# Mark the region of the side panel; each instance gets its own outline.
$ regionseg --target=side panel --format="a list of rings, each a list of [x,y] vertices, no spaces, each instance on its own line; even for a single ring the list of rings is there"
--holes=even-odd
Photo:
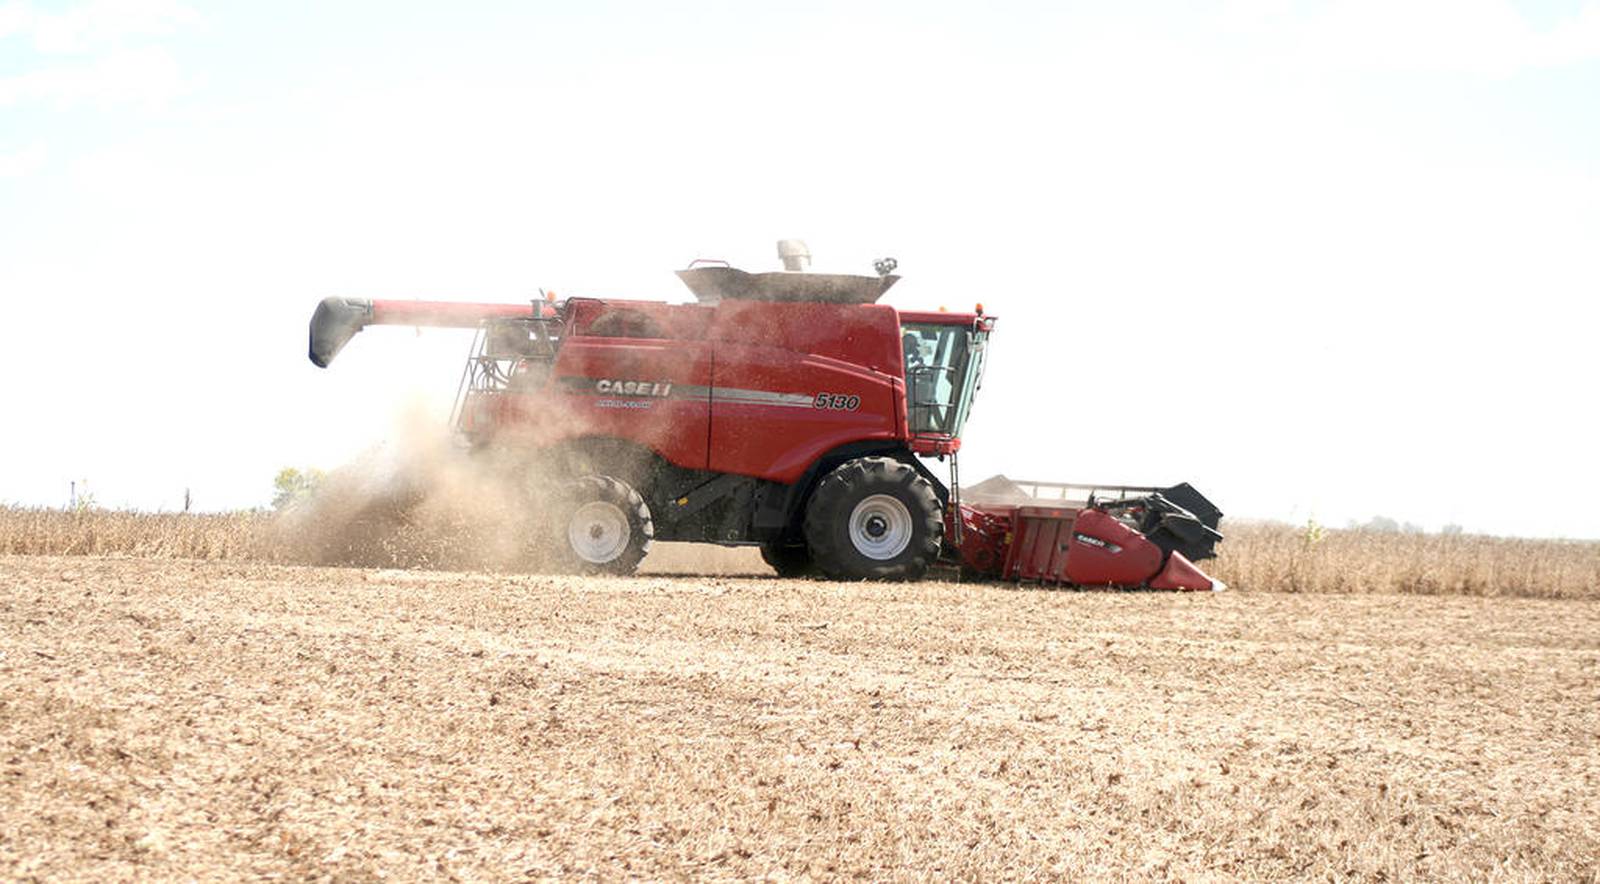
[[[1064,580],[1073,527],[1078,511],[1070,508],[1054,507],[1020,507],[1013,510],[1012,521],[1014,528],[1008,528],[1005,534],[1006,549],[1001,572],[1005,579],[1059,583]]]
[[[672,464],[690,469],[706,469],[710,405],[711,358],[709,345],[701,341],[573,336],[563,342],[547,387],[535,395],[500,396],[498,422],[502,433],[510,433],[538,446],[586,436],[616,437],[651,448]]]
[[[797,481],[814,460],[831,449],[850,442],[897,439],[896,401],[890,379],[865,367],[829,358],[775,347],[718,342],[711,394],[710,470],[753,476],[785,484]]]
[[[1073,524],[1065,567],[1067,579],[1077,585],[1103,585],[1138,586],[1156,575],[1162,565],[1162,551],[1147,539],[1107,514],[1093,509],[1081,511]]]

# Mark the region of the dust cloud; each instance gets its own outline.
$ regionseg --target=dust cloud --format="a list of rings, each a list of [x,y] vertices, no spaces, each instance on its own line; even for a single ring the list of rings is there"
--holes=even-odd
[[[470,451],[431,409],[414,402],[397,418],[389,439],[328,474],[311,496],[275,515],[265,533],[275,560],[314,565],[488,572],[571,572],[575,564],[566,553],[561,516],[569,504],[562,494],[565,484],[526,450]],[[639,571],[646,574],[771,576],[771,571],[754,547],[729,548],[706,544],[654,542]]]
[[[279,513],[272,527],[273,540],[284,558],[306,564],[398,568],[507,571],[547,570],[555,565],[555,514],[561,501],[540,478],[530,460],[507,454],[470,453],[438,418],[419,406],[408,408],[397,422],[390,439],[330,473],[311,496]]]

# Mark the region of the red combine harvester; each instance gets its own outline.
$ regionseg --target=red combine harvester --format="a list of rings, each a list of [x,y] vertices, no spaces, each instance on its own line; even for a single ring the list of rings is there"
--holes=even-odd
[[[803,243],[780,242],[785,272],[747,273],[720,262],[696,262],[678,274],[698,299],[690,304],[577,297],[512,305],[326,298],[317,308],[310,324],[310,361],[325,368],[356,333],[368,325],[458,327],[478,330],[452,421],[473,451],[515,455],[528,475],[559,489],[552,537],[574,571],[632,573],[655,539],[755,546],[781,576],[820,574],[837,579],[917,579],[941,559],[970,575],[1040,583],[1198,590],[1223,588],[1192,564],[1213,554],[1220,511],[1187,484],[1158,488],[983,482],[963,501],[956,461],[996,318],[983,313],[902,311],[875,302],[898,279],[892,258],[876,262],[877,276],[812,273]],[[921,459],[949,460],[951,482],[943,483]]]

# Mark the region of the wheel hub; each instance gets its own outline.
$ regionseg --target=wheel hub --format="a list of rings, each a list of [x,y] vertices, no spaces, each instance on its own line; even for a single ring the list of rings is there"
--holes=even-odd
[[[615,504],[605,501],[592,501],[577,508],[573,513],[568,525],[568,540],[573,551],[578,557],[591,564],[602,565],[615,560],[626,550],[632,534],[626,513]]]
[[[886,494],[876,494],[865,498],[854,507],[849,518],[848,527],[849,538],[855,550],[867,558],[879,561],[891,560],[902,553],[909,546],[913,533],[913,520],[908,506],[896,497]]]

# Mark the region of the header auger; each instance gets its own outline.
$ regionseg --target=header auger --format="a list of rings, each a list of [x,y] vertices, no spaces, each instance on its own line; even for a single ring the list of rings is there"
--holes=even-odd
[[[1043,582],[1191,590],[1222,588],[1192,564],[1211,555],[1221,513],[1188,484],[1156,489],[989,481],[962,493],[955,465],[997,319],[982,312],[903,311],[876,302],[897,279],[893,258],[878,261],[876,276],[808,273],[809,251],[792,239],[778,245],[787,270],[757,274],[700,261],[678,274],[696,296],[696,303],[580,298],[501,304],[325,299],[310,321],[310,359],[323,368],[367,325],[460,327],[478,330],[452,420],[473,451],[515,455],[537,479],[556,489],[551,536],[575,570],[629,574],[648,552],[652,539],[755,546],[781,576],[821,575],[836,579],[916,579],[941,561],[976,576]],[[952,481],[946,485],[923,461],[930,457],[950,460]]]

